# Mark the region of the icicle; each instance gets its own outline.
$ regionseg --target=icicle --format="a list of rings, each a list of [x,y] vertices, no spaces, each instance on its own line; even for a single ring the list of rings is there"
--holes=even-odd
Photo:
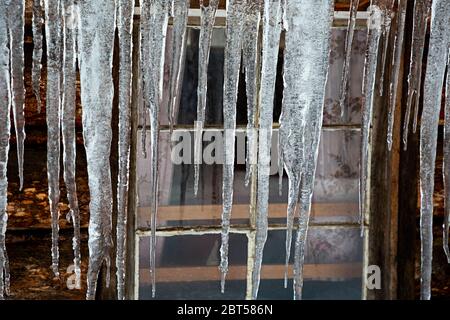
[[[273,106],[277,68],[282,19],[281,0],[264,0],[263,21],[262,55],[261,78],[259,97],[260,106],[259,115],[259,127],[258,168],[257,172],[258,176],[257,199],[256,238],[255,255],[252,278],[252,298],[256,300],[258,293],[262,261],[263,251],[267,237],[268,217],[269,185],[270,163],[270,151],[273,117]]]
[[[384,88],[385,68],[388,51],[389,41],[391,32],[391,28],[393,13],[394,5],[396,0],[373,0],[373,5],[379,6],[383,13],[382,27],[383,47],[381,69],[381,74],[379,84],[379,93],[382,97],[384,93]]]
[[[59,0],[46,0],[45,2],[47,57],[47,93],[46,104],[47,132],[48,136],[47,147],[47,169],[50,207],[52,230],[52,269],[55,276],[59,278],[59,253],[58,244],[59,224],[58,220],[59,216],[59,211],[58,206],[60,194],[59,187],[60,161],[60,96],[61,92],[60,81],[60,72],[62,68],[61,53],[61,20],[60,4]]]
[[[364,224],[364,217],[366,209],[367,179],[368,179],[369,147],[370,131],[372,122],[373,104],[374,100],[376,76],[378,55],[381,36],[383,31],[380,22],[383,18],[383,13],[379,7],[374,5],[370,7],[370,18],[368,22],[368,26],[369,30],[368,35],[368,40],[366,58],[364,69],[364,77],[363,90],[364,96],[362,114],[361,143],[359,197],[359,219],[361,227],[361,233],[362,235]]]
[[[300,217],[295,246],[294,273],[294,299],[301,299],[301,294],[303,283],[303,271],[304,251],[309,219],[318,151],[322,125],[323,109],[328,70],[331,38],[331,29],[333,21],[334,0],[298,0],[287,4],[287,9],[286,13],[288,24],[285,53],[283,110],[280,125],[281,143],[283,147],[283,156],[284,166],[290,181],[289,189],[288,209],[296,206],[300,195]],[[288,213],[288,225],[292,230],[293,216],[294,210]],[[287,257],[291,248],[286,246]],[[287,238],[291,236],[287,229]],[[310,12],[316,13],[311,16]]]
[[[155,284],[156,280],[155,276],[156,258],[156,223],[158,203],[158,148],[159,126],[159,112],[162,99],[163,73],[164,64],[165,42],[168,21],[169,5],[169,0],[150,0],[142,2],[142,8],[145,20],[141,20],[144,30],[150,30],[148,37],[142,38],[148,41],[142,43],[141,69],[143,70],[143,92],[145,108],[149,109],[150,116],[151,136],[151,223],[150,264],[152,282],[152,296],[155,297]]]
[[[76,18],[76,11],[73,0],[63,0],[62,4],[63,26],[63,75],[61,125],[63,142],[63,155],[64,179],[66,187],[70,210],[67,216],[67,221],[72,221],[74,228],[73,246],[74,256],[74,266],[76,278],[75,285],[77,289],[81,288],[81,271],[80,264],[81,260],[80,245],[80,216],[77,197],[75,173],[76,171],[76,136],[75,127],[76,105],[76,52],[75,48],[76,36],[76,25],[73,24]]]
[[[426,300],[430,299],[431,293],[432,255],[433,243],[433,201],[434,179],[438,126],[440,112],[442,91],[450,41],[450,31],[448,24],[450,17],[450,7],[447,0],[434,0],[432,6],[430,41],[425,80],[424,85],[424,101],[420,134],[420,179],[421,201],[420,230],[421,228],[421,299]]]
[[[22,0],[11,1],[8,7],[9,20],[10,52],[11,78],[12,107],[14,118],[14,124],[16,136],[18,167],[20,183],[20,191],[23,187],[23,163],[24,151],[25,129],[24,106],[25,95],[24,80],[24,19],[25,1]]]
[[[190,0],[173,0],[172,7],[173,25],[172,40],[172,63],[170,67],[169,98],[169,108],[168,110],[170,131],[172,132],[175,119],[176,107],[179,101],[180,88],[181,84],[182,68],[183,54],[184,56],[186,41],[186,29],[188,17],[189,4]]]
[[[257,94],[257,80],[259,68],[259,62],[260,58],[259,53],[258,37],[259,27],[261,17],[260,12],[260,2],[255,3],[256,9],[251,6],[247,6],[247,9],[251,8],[253,9],[246,12],[245,23],[243,37],[243,64],[245,72],[245,76],[247,100],[247,117],[248,121],[247,126],[247,142],[246,165],[245,186],[248,186],[253,174],[254,164],[256,157],[257,148],[256,139],[256,116]]]
[[[444,202],[444,207],[445,212],[444,216],[443,233],[443,245],[444,251],[447,257],[448,263],[450,263],[449,237],[450,217],[450,151],[450,72],[447,71],[446,84],[445,108],[444,139],[444,149],[443,172],[443,177],[445,193]],[[447,68],[450,68],[450,50],[448,56]]]
[[[421,92],[422,66],[423,55],[425,44],[425,40],[427,29],[427,22],[431,4],[431,0],[417,0],[414,7],[413,32],[411,51],[410,65],[408,77],[408,90],[407,107],[403,127],[403,138],[404,148],[406,151],[410,120],[413,102],[414,102],[413,128],[413,132],[416,132],[417,119]]]
[[[403,45],[405,25],[407,4],[407,0],[398,0],[397,28],[395,37],[394,52],[392,60],[392,67],[390,89],[389,96],[388,123],[387,142],[388,150],[390,151],[392,147],[393,139],[393,133],[395,114],[397,99],[398,84],[401,79],[399,79],[400,69],[402,57],[403,49]]]
[[[81,100],[83,107],[83,135],[87,158],[90,196],[89,247],[89,264],[87,276],[87,299],[94,299],[98,275],[104,261],[107,269],[106,283],[109,284],[110,251],[112,246],[112,225],[111,221],[112,209],[112,193],[110,163],[110,148],[112,136],[111,124],[113,95],[112,64],[115,26],[115,8],[114,1],[106,0],[80,1],[79,48],[81,89]],[[97,8],[102,8],[101,12]]]
[[[32,20],[33,30],[33,46],[34,44],[33,53],[32,78],[32,84],[33,92],[36,98],[37,102],[37,107],[39,114],[41,111],[40,83],[41,77],[41,70],[42,66],[41,62],[42,54],[42,36],[43,16],[41,0],[33,0],[33,16]]]
[[[10,86],[10,62],[9,37],[7,15],[7,3],[1,0],[0,5],[0,31],[0,101],[2,101],[2,106],[0,109],[0,299],[3,299],[5,294],[8,294],[8,278],[9,280],[7,253],[6,254],[5,237],[8,217],[6,209],[7,207],[7,188],[8,184],[7,177],[7,168],[9,148],[10,130],[11,87]]]
[[[241,51],[245,21],[249,13],[253,11],[259,12],[257,3],[246,0],[230,0],[227,7],[226,34],[226,40],[224,57],[224,83],[223,106],[224,130],[224,151],[225,159],[223,167],[223,185],[222,196],[223,200],[222,223],[222,242],[220,250],[221,258],[220,268],[221,274],[221,291],[224,292],[225,282],[225,278],[228,271],[228,247],[230,220],[233,200],[234,167],[235,149],[236,109],[239,74],[241,61]]]
[[[198,191],[199,171],[199,165],[201,161],[202,135],[205,120],[207,85],[207,75],[212,34],[215,21],[215,15],[218,5],[219,0],[210,0],[209,5],[205,7],[202,0],[200,1],[201,17],[201,26],[199,40],[198,86],[197,91],[197,121],[195,122],[194,135],[194,193],[196,196]]]
[[[356,22],[357,13],[359,5],[359,0],[351,0],[350,7],[350,15],[347,28],[345,46],[345,57],[343,67],[341,85],[340,100],[341,116],[342,118],[346,109],[345,104],[346,96],[347,98],[348,76],[350,71],[350,67],[352,48],[354,33]]]
[[[283,181],[284,165],[282,155],[282,147],[280,143],[280,134],[278,134],[278,178],[279,176],[278,183],[278,192],[279,196],[282,196]]]
[[[118,210],[117,221],[116,265],[117,271],[117,293],[119,301],[124,299],[125,279],[126,230],[127,222],[127,203],[130,150],[130,132],[131,128],[130,119],[131,88],[132,68],[132,34],[134,7],[134,0],[119,0],[117,4],[118,8],[117,24],[119,41],[120,59],[119,86],[119,168],[118,180],[117,201]]]

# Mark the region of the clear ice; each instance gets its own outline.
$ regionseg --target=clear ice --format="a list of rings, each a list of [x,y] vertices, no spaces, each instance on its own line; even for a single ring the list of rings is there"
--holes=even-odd
[[[277,69],[277,65],[282,24],[282,9],[280,0],[264,0],[263,19],[262,53],[261,66],[261,78],[259,96],[260,107],[259,112],[259,129],[258,133],[259,141],[258,149],[257,188],[257,201],[256,234],[255,256],[252,277],[252,298],[256,299],[258,294],[263,253],[265,243],[267,239],[268,217],[269,185],[270,163],[270,150],[272,131],[274,98]]]
[[[131,104],[132,52],[132,36],[134,5],[134,0],[117,0],[117,24],[119,43],[119,55],[120,59],[119,68],[119,90],[118,94],[119,98],[119,140],[118,144],[119,160],[118,186],[117,193],[117,210],[116,255],[117,295],[119,300],[125,299],[125,268],[127,219],[128,197],[129,168],[130,154],[130,143],[131,125],[130,121],[131,113],[130,108]]]
[[[246,165],[245,185],[248,186],[254,172],[257,149],[256,120],[256,113],[257,99],[260,56],[260,48],[258,42],[258,38],[261,15],[261,5],[260,1],[256,1],[253,5],[247,5],[247,9],[245,18],[243,36],[242,60],[245,76],[247,103],[247,142]]]
[[[40,88],[41,72],[42,64],[41,64],[43,45],[43,39],[42,30],[44,21],[43,16],[42,4],[41,0],[33,0],[33,16],[32,20],[33,38],[33,54],[32,77],[32,86],[33,92],[36,98],[37,103],[37,107],[39,114],[41,111],[41,103]]]
[[[438,127],[441,105],[442,93],[446,68],[448,60],[450,39],[450,30],[448,27],[450,20],[450,7],[447,0],[434,0],[432,4],[431,13],[431,23],[430,40],[424,86],[423,98],[424,98],[420,135],[420,185],[421,197],[420,220],[421,248],[421,300],[427,300],[431,298],[432,251],[433,247],[433,203],[434,181],[436,151],[438,131]]]
[[[12,99],[12,107],[14,118],[14,124],[16,137],[17,151],[18,167],[20,183],[20,191],[23,187],[23,173],[24,151],[25,129],[24,106],[25,99],[24,76],[24,46],[25,0],[16,0],[14,1],[8,1],[8,23],[10,42],[11,91]]]
[[[81,98],[83,109],[83,137],[86,151],[90,196],[89,246],[89,264],[87,276],[87,299],[94,299],[99,271],[105,261],[107,270],[106,285],[109,286],[109,273],[111,261],[110,252],[113,244],[112,239],[112,193],[110,163],[110,151],[112,136],[111,124],[113,93],[112,65],[115,25],[115,1],[105,0],[80,1],[79,44],[78,42],[80,64]]]
[[[329,62],[331,35],[334,11],[334,0],[298,0],[287,3],[286,12],[286,21],[287,25],[284,70],[284,90],[282,112],[280,119],[280,142],[282,146],[283,161],[289,180],[288,216],[287,223],[292,232],[293,217],[297,206],[299,210],[299,217],[294,256],[294,299],[301,299],[303,283],[303,268],[306,242],[320,138],[321,134],[324,101]],[[290,248],[286,244],[286,253],[288,257]],[[287,229],[287,238],[291,236]],[[316,13],[311,16],[310,12]]]
[[[77,18],[77,12],[74,4],[74,0],[61,0],[63,27],[62,43],[63,53],[63,71],[61,113],[61,127],[63,143],[63,156],[64,178],[70,210],[67,216],[67,220],[73,222],[74,232],[72,243],[74,254],[75,288],[81,288],[81,269],[80,265],[81,261],[80,244],[80,215],[78,203],[76,183],[76,134],[75,127],[76,105],[76,40],[77,26],[73,23]]]
[[[189,6],[190,0],[172,0],[172,7],[173,26],[172,39],[172,63],[170,67],[169,98],[168,102],[169,106],[168,111],[170,131],[172,132],[175,119],[175,113],[177,105],[179,101],[180,90],[182,78],[182,62],[184,57],[186,42],[186,34]]]
[[[444,213],[443,236],[443,245],[444,251],[446,255],[448,263],[450,263],[449,237],[450,217],[450,151],[450,73],[447,71],[446,82],[445,109],[444,132],[444,142],[443,177],[445,193],[444,202]],[[450,66],[450,51],[448,55],[448,60],[447,67]]]
[[[341,84],[340,101],[341,116],[342,118],[346,109],[345,104],[347,96],[348,84],[348,76],[350,71],[350,67],[352,48],[354,34],[356,23],[357,14],[359,5],[359,0],[351,0],[350,5],[350,15],[347,28],[345,44],[345,55],[342,74]]]
[[[8,261],[5,242],[8,216],[7,211],[7,189],[8,185],[7,176],[7,168],[9,148],[10,130],[11,89],[10,84],[10,58],[9,41],[8,18],[7,14],[8,10],[9,1],[0,1],[0,35],[0,100],[3,104],[0,110],[0,299],[4,299],[4,295],[9,293],[9,282]]]
[[[367,185],[369,169],[369,154],[370,138],[375,90],[376,76],[378,56],[380,45],[380,40],[383,32],[382,23],[384,17],[384,13],[379,6],[373,5],[370,10],[370,17],[368,21],[368,37],[366,57],[364,69],[363,88],[363,95],[364,97],[362,109],[361,147],[359,194],[359,219],[362,235],[364,224],[364,220],[367,202],[366,204]]]
[[[154,298],[155,294],[156,275],[155,273],[156,261],[156,225],[158,202],[158,148],[159,126],[159,112],[162,99],[163,78],[165,45],[170,5],[170,0],[148,0],[142,2],[141,31],[141,67],[143,78],[143,86],[144,108],[149,110],[150,118],[151,152],[151,213],[150,269],[151,269],[152,295]]]
[[[403,80],[399,78],[402,59],[405,25],[407,5],[408,0],[398,0],[397,17],[397,27],[395,35],[394,50],[392,58],[392,65],[391,78],[389,92],[388,121],[387,144],[389,152],[392,148],[393,138],[393,134],[395,115],[395,111],[397,103],[398,83]]]
[[[195,122],[194,135],[194,193],[196,196],[198,191],[199,171],[199,165],[201,161],[202,137],[203,129],[205,120],[207,89],[207,75],[211,42],[213,29],[215,22],[215,16],[219,1],[220,0],[210,0],[208,6],[203,5],[203,0],[200,1],[201,17],[201,26],[199,40],[198,77],[197,100],[197,121]]]
[[[403,127],[403,138],[404,150],[407,150],[407,144],[410,124],[411,112],[413,112],[413,132],[416,133],[417,122],[421,92],[422,74],[423,57],[428,23],[428,19],[431,6],[431,0],[416,0],[414,6],[414,10],[413,25],[410,64],[408,76],[408,88],[407,105]]]
[[[47,147],[47,162],[48,192],[50,207],[52,231],[52,269],[55,276],[59,278],[59,250],[58,246],[59,224],[59,210],[58,205],[60,197],[59,183],[60,167],[60,109],[61,85],[62,55],[61,56],[62,35],[61,31],[62,25],[62,20],[61,9],[59,0],[45,0],[45,28],[47,48],[47,81],[46,104],[47,136],[48,134]]]
[[[224,74],[223,114],[224,122],[224,151],[225,159],[223,167],[223,185],[222,196],[223,200],[221,244],[220,252],[221,258],[220,266],[221,276],[221,291],[224,292],[226,275],[228,271],[228,255],[230,222],[233,200],[234,165],[235,153],[236,106],[241,59],[241,52],[243,47],[244,31],[251,27],[251,24],[260,21],[257,17],[259,13],[259,3],[255,1],[245,0],[230,0],[227,7],[226,34]],[[246,38],[244,40],[254,40],[249,45],[256,45],[258,25],[255,25],[253,35],[249,34],[250,39]],[[255,86],[250,85],[251,98],[254,100]],[[256,75],[256,67],[254,66],[251,71]],[[254,51],[253,55],[256,56],[256,49],[249,49]],[[250,57],[247,54],[246,62]]]

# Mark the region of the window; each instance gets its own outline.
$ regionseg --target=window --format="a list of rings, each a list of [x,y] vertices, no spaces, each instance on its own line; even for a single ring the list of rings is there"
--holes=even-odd
[[[220,243],[220,217],[222,209],[222,164],[201,165],[198,197],[194,196],[193,189],[194,165],[188,164],[175,165],[170,160],[172,142],[167,124],[167,112],[161,109],[160,157],[159,166],[159,198],[156,285],[156,298],[195,299],[243,299],[250,296],[250,283],[254,244],[254,212],[250,209],[255,206],[254,186],[244,186],[245,166],[242,159],[236,159],[234,189],[234,202],[232,214],[229,255],[230,265],[225,294],[220,293],[219,253]],[[324,124],[320,147],[306,257],[304,299],[360,299],[363,294],[362,281],[364,250],[364,239],[359,236],[358,213],[358,195],[361,88],[366,41],[366,32],[361,28],[357,30],[353,47],[350,81],[349,107],[341,119],[338,106],[341,71],[344,56],[345,15],[337,14],[333,34],[332,49],[324,113]],[[265,247],[259,299],[292,299],[292,280],[287,289],[283,289],[286,206],[287,198],[287,176],[283,177],[283,195],[278,195],[278,175],[273,174],[270,183],[269,218],[269,236]],[[143,299],[151,298],[149,255],[150,218],[149,213],[149,162],[140,153],[142,140],[137,139],[137,164],[138,197],[136,241],[136,266],[135,297]],[[193,125],[196,118],[197,95],[198,29],[190,26],[188,33],[183,83],[175,130],[188,130],[193,144]],[[220,134],[222,121],[223,55],[225,32],[223,28],[215,28],[208,71],[207,126],[212,140],[215,133]],[[237,110],[237,143],[245,140],[246,110],[245,83],[241,75],[239,86]],[[279,69],[274,110],[274,147],[277,137],[277,122],[281,108],[282,94],[282,54],[280,54]],[[138,136],[147,129],[140,124]]]

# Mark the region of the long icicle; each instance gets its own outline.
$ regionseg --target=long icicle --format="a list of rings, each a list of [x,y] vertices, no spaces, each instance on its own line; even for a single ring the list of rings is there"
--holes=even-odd
[[[433,248],[433,203],[434,181],[435,165],[438,129],[444,78],[447,63],[448,51],[450,40],[450,30],[448,27],[448,22],[450,18],[450,7],[447,0],[434,0],[432,5],[431,16],[430,42],[424,86],[424,101],[421,121],[420,140],[420,182],[421,198],[420,217],[421,251],[421,300],[429,300],[431,296],[432,254]]]
[[[444,216],[443,233],[443,245],[444,251],[446,255],[448,263],[450,263],[449,237],[450,217],[450,151],[450,72],[447,71],[446,85],[445,106],[444,134],[444,143],[443,150],[444,148],[443,171],[443,177],[445,193],[444,202],[444,207],[445,212]],[[450,67],[450,50],[448,56],[447,69]]]
[[[397,28],[395,36],[394,51],[392,59],[392,65],[391,80],[389,94],[388,119],[387,138],[387,144],[389,152],[392,148],[396,105],[397,105],[398,87],[399,81],[403,81],[399,77],[402,57],[403,49],[404,36],[406,16],[407,4],[408,0],[398,0],[397,17]]]
[[[380,22],[383,18],[383,12],[379,6],[371,6],[370,17],[368,21],[368,33],[367,50],[364,71],[363,96],[364,96],[362,112],[361,144],[360,167],[359,196],[359,220],[362,234],[364,226],[364,220],[366,209],[367,182],[369,170],[369,157],[370,133],[372,121],[377,65],[381,36],[383,31]]]
[[[225,287],[225,280],[228,269],[228,255],[230,222],[233,200],[234,165],[235,151],[236,108],[239,76],[241,61],[241,54],[243,34],[247,6],[252,5],[246,0],[229,0],[227,9],[226,30],[226,39],[224,57],[224,82],[223,105],[224,133],[224,153],[222,199],[223,198],[221,244],[220,252],[221,260],[220,264],[221,278],[221,291],[223,294]]]
[[[256,299],[258,294],[263,253],[264,247],[267,239],[268,217],[269,186],[270,164],[270,146],[272,132],[273,114],[273,105],[275,90],[275,85],[277,70],[277,65],[282,22],[282,9],[280,0],[264,0],[263,21],[262,55],[261,78],[259,94],[260,110],[259,109],[258,154],[258,164],[257,173],[258,177],[257,194],[257,201],[256,234],[255,256],[252,277],[252,299]]]
[[[341,83],[340,100],[341,117],[343,117],[346,109],[345,102],[346,102],[348,85],[348,78],[350,70],[350,66],[353,41],[357,15],[360,0],[351,0],[350,7],[350,15],[347,28],[344,52],[345,52],[345,57],[343,66]]]
[[[47,80],[46,107],[47,133],[49,138],[47,141],[47,165],[48,185],[52,230],[52,269],[55,276],[59,278],[59,250],[58,245],[59,223],[59,210],[58,206],[60,195],[59,185],[60,165],[60,97],[61,93],[60,72],[62,68],[61,53],[61,23],[60,0],[45,0],[46,30],[47,56]]]
[[[431,0],[418,0],[414,2],[413,34],[412,39],[410,64],[408,76],[408,90],[407,103],[403,127],[403,137],[404,151],[407,147],[411,113],[413,110],[413,103],[414,103],[413,126],[413,132],[416,132],[417,120],[421,92],[422,74],[422,66],[425,43],[425,39],[427,31],[427,22],[431,5]]]
[[[257,148],[256,137],[256,116],[257,94],[257,78],[259,67],[260,57],[258,37],[261,17],[260,9],[261,3],[257,0],[254,6],[247,6],[247,9],[251,9],[246,11],[245,23],[243,35],[243,59],[242,59],[245,75],[247,102],[247,142],[246,165],[245,186],[248,186],[251,179],[254,173],[253,171],[256,158]]]
[[[294,299],[300,299],[303,285],[303,272],[304,252],[309,220],[318,152],[322,126],[323,110],[328,71],[334,7],[334,0],[298,0],[288,4],[286,14],[289,25],[286,37],[286,45],[284,73],[284,88],[297,88],[290,99],[283,100],[283,117],[280,126],[280,131],[282,139],[284,165],[289,177],[298,177],[301,173],[300,184],[300,216],[295,247],[294,272]],[[297,202],[298,197],[288,199],[288,203]],[[303,48],[298,51],[295,47],[299,42]],[[295,151],[303,152],[303,156],[299,155]],[[309,13],[315,11],[315,16]],[[298,184],[297,179],[293,181]],[[303,122],[304,125],[297,125]],[[298,190],[294,193],[299,194]]]
[[[89,264],[87,276],[87,299],[94,299],[99,272],[104,262],[107,268],[106,281],[106,286],[109,286],[112,240],[112,192],[110,162],[110,151],[112,136],[111,126],[113,93],[112,66],[115,26],[115,8],[114,1],[106,0],[80,1],[79,48],[81,89],[81,100],[83,107],[83,135],[86,152],[90,195],[89,248]],[[102,8],[101,12],[97,8]]]
[[[9,283],[8,262],[5,241],[8,217],[7,210],[7,189],[8,185],[7,174],[7,168],[9,148],[10,130],[11,91],[10,82],[10,62],[9,39],[7,10],[8,10],[6,1],[0,1],[0,30],[4,30],[0,34],[0,101],[2,101],[2,106],[0,109],[0,300],[4,300],[4,295],[9,293]]]
[[[384,92],[385,67],[388,54],[388,50],[390,39],[394,5],[397,0],[372,0],[372,4],[379,6],[383,13],[382,27],[383,49],[381,59],[381,73],[379,83],[379,92],[380,96],[383,96]]]
[[[172,37],[172,63],[170,67],[169,97],[168,106],[169,126],[172,133],[175,120],[175,116],[177,104],[179,103],[179,99],[182,75],[182,64],[184,57],[186,42],[186,35],[189,5],[190,1],[188,0],[173,0],[172,5],[173,26]]]
[[[148,38],[142,38],[148,42],[142,42],[141,68],[143,71],[143,95],[145,104],[144,108],[148,109],[150,114],[151,156],[151,228],[150,255],[150,263],[152,287],[152,296],[155,297],[156,283],[156,276],[155,272],[156,264],[156,224],[158,204],[158,149],[159,127],[159,115],[160,105],[162,101],[163,75],[165,46],[170,0],[149,0],[142,3],[142,9],[145,14],[144,30],[148,29],[150,32]]]
[[[24,50],[25,6],[25,0],[19,0],[13,1],[9,4],[9,17],[10,55],[11,77],[12,107],[14,118],[14,123],[16,138],[17,152],[18,166],[20,185],[20,191],[23,187],[23,173],[24,151],[25,129],[24,106],[25,97],[24,78]]]
[[[76,87],[75,83],[76,79],[76,25],[73,24],[77,14],[73,0],[63,0],[62,6],[63,12],[63,26],[64,30],[63,35],[63,75],[61,124],[63,144],[63,154],[64,180],[66,187],[70,210],[67,216],[67,221],[72,221],[74,229],[74,235],[72,243],[74,254],[74,268],[76,277],[75,288],[81,288],[81,269],[80,265],[81,261],[80,244],[80,218],[75,177],[76,173],[76,136],[75,127],[76,105]]]
[[[42,5],[41,0],[33,0],[33,16],[32,20],[33,38],[33,53],[32,76],[32,86],[33,92],[36,98],[37,104],[38,113],[42,112],[41,111],[41,103],[40,88],[41,72],[42,64],[41,64],[43,45],[42,39],[43,39],[42,31],[43,25],[43,16]]]
[[[302,59],[308,58],[303,51],[296,54],[294,49],[298,43],[303,43],[298,21],[300,15],[300,2],[297,0],[287,3],[284,8],[284,28],[286,29],[285,40],[285,50],[283,70],[283,81],[284,89],[283,93],[282,110],[280,117],[279,141],[279,159],[286,172],[288,179],[288,196],[285,245],[285,260],[284,287],[287,288],[288,280],[288,269],[291,252],[292,238],[294,219],[298,201],[302,171],[304,159],[304,133],[305,121],[306,95],[298,95],[302,90],[299,71],[301,68]],[[295,130],[293,124],[297,127]]]
[[[210,0],[208,6],[204,6],[203,0],[200,1],[201,17],[201,26],[199,40],[198,86],[197,91],[197,119],[195,123],[194,134],[194,194],[197,196],[199,179],[199,172],[201,160],[202,140],[202,136],[205,119],[207,90],[207,75],[213,28],[215,23],[215,16],[219,0]]]
[[[128,197],[129,166],[130,156],[130,143],[131,125],[130,121],[131,113],[131,90],[132,68],[132,36],[134,5],[134,0],[118,0],[116,4],[118,6],[117,15],[117,23],[119,42],[120,71],[119,74],[119,139],[118,145],[119,161],[118,186],[117,193],[117,210],[116,255],[117,295],[119,300],[125,299],[125,270],[126,240]]]

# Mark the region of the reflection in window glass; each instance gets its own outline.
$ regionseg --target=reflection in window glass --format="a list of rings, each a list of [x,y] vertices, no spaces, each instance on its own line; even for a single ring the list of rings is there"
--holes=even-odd
[[[345,28],[335,28],[333,32],[329,72],[324,109],[324,126],[320,144],[311,217],[311,227],[308,234],[303,299],[361,299],[361,284],[363,247],[357,223],[358,213],[358,192],[361,107],[362,96],[361,87],[366,44],[366,31],[356,29],[349,82],[349,95],[344,116],[340,115],[339,100],[340,80],[344,55]],[[169,234],[158,237],[157,262],[157,299],[242,299],[246,298],[248,266],[247,255],[248,240],[251,236],[250,220],[251,188],[244,185],[245,167],[245,134],[242,130],[237,132],[237,157],[235,161],[234,202],[231,224],[240,226],[246,234],[230,234],[230,267],[225,294],[220,293],[219,253],[220,234],[177,235]],[[167,127],[167,109],[161,108],[161,122],[159,172],[159,203],[158,226],[163,230],[187,227],[197,230],[196,226],[220,228],[222,207],[222,164],[201,164],[200,169],[199,191],[196,197],[193,192],[194,164],[175,164],[171,159],[174,146],[181,140],[171,141]],[[176,119],[176,125],[187,133],[188,144],[193,145],[192,127],[196,118],[197,98],[198,46],[199,29],[189,28],[184,65],[183,79]],[[291,278],[287,290],[283,287],[285,230],[270,230],[265,248],[259,299],[293,299]],[[214,29],[208,72],[206,127],[221,136],[220,126],[223,122],[222,103],[225,29]],[[278,194],[278,176],[276,172],[277,138],[278,132],[275,128],[272,145],[273,163],[270,182],[269,224],[278,228],[286,222],[287,176],[283,176],[282,195]],[[149,209],[150,204],[149,163],[139,151],[137,163],[139,204],[137,224],[138,228],[148,230],[150,223]],[[141,237],[139,243],[139,298],[151,299],[149,263],[149,237]],[[238,127],[247,125],[244,73],[241,73],[238,90],[237,117]],[[283,56],[281,47],[279,58],[274,107],[274,124],[278,121],[281,109],[283,84],[281,73]],[[193,146],[189,154],[182,153],[183,157],[193,159]],[[213,133],[214,138],[204,142],[204,149],[216,139]],[[166,53],[166,70],[172,56]],[[148,136],[146,149],[150,149],[150,140]],[[220,143],[216,152],[222,152]],[[138,138],[138,151],[142,148]]]
[[[210,235],[185,235],[157,238],[157,268],[156,273],[157,299],[245,299],[247,266],[247,236],[240,234],[230,234],[229,261],[230,266],[225,295],[220,294],[220,273],[218,267],[220,259],[220,234]],[[140,240],[139,249],[140,255],[139,262],[139,295],[140,299],[151,299],[151,285],[149,263],[149,244],[151,240],[147,237]]]

